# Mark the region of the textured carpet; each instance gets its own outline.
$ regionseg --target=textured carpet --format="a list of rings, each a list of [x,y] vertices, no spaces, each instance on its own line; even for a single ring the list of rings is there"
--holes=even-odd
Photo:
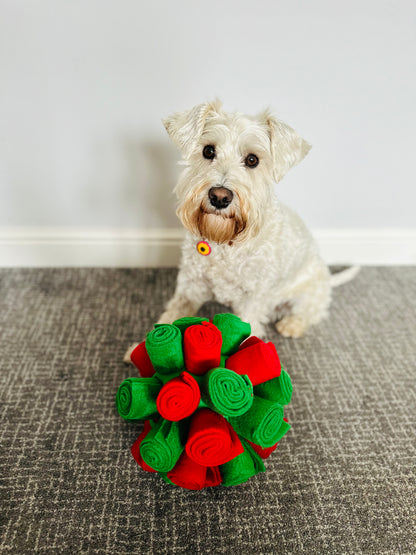
[[[190,492],[169,486],[156,475],[144,473],[130,456],[130,448],[142,426],[124,421],[115,413],[114,399],[118,384],[134,370],[121,362],[128,343],[142,338],[151,327],[174,288],[176,271],[167,269],[102,270],[94,269],[0,270],[1,465],[1,553],[265,553],[415,553],[416,538],[415,521],[416,408],[415,393],[416,344],[416,268],[365,268],[354,281],[335,290],[331,317],[302,340],[282,339],[270,329],[270,336],[294,382],[294,396],[287,412],[293,427],[267,462],[267,471],[241,486]],[[210,316],[221,308],[211,303],[203,311]]]

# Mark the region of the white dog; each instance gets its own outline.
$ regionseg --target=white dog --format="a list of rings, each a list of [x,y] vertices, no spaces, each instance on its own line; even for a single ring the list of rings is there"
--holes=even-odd
[[[253,335],[265,336],[267,323],[276,323],[277,332],[286,337],[301,337],[310,326],[317,323],[327,315],[331,299],[331,288],[352,278],[359,269],[353,268],[332,277],[320,256],[313,238],[297,214],[276,199],[273,184],[279,182],[290,168],[300,162],[310,150],[310,145],[290,127],[266,111],[254,117],[241,114],[224,112],[219,101],[196,106],[188,111],[177,113],[164,121],[169,136],[182,153],[184,168],[175,189],[178,200],[177,214],[187,231],[182,252],[182,258],[175,293],[158,322],[169,323],[180,317],[194,315],[205,301],[214,300],[228,306],[245,321],[250,322]]]

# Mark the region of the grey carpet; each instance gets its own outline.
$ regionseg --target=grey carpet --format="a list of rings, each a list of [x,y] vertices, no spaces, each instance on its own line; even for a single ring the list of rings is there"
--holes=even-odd
[[[301,340],[282,339],[270,330],[270,335],[294,383],[294,398],[287,412],[293,427],[267,462],[267,471],[241,486],[190,492],[167,485],[156,475],[144,473],[135,463],[129,451],[142,426],[126,422],[116,415],[114,399],[118,384],[134,371],[122,363],[122,354],[130,342],[144,337],[174,289],[176,271],[167,269],[50,269],[0,270],[1,376],[1,529],[0,552],[5,553],[347,553],[415,553],[415,466],[416,268],[365,268],[353,282],[336,289],[330,318]],[[211,304],[204,309],[209,315],[222,308]]]

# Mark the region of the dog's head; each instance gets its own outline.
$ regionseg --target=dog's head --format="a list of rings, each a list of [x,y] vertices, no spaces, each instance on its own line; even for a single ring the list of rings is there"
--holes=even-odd
[[[174,144],[182,151],[185,168],[180,177],[175,190],[179,201],[177,213],[184,226],[194,234],[218,243],[229,243],[233,241],[243,241],[259,232],[267,206],[271,202],[274,182],[279,182],[289,169],[303,159],[310,149],[310,145],[296,134],[294,130],[266,111],[254,117],[241,114],[224,112],[219,101],[196,106],[190,110],[174,114],[163,122]]]

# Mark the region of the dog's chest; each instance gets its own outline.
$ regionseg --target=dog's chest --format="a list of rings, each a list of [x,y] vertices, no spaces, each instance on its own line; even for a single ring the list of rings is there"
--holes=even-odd
[[[232,251],[232,247],[219,247],[213,246],[211,254],[207,256],[199,256],[196,260],[200,267],[201,277],[212,293],[215,299],[219,302],[226,305],[230,305],[238,299],[245,296],[255,290],[258,279],[253,271],[255,267],[254,261],[238,252]]]

